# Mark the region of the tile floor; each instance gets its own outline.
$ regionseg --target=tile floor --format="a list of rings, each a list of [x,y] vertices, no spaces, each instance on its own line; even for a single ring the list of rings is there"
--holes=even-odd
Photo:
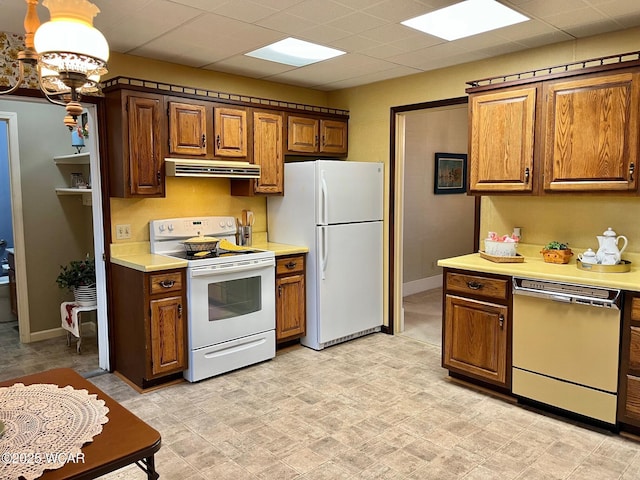
[[[317,352],[300,346],[279,350],[276,359],[194,384],[182,383],[140,395],[112,373],[91,378],[92,382],[161,432],[164,442],[155,459],[161,480],[259,480],[330,480],[341,479],[446,480],[517,479],[628,480],[640,478],[640,442],[537,412],[450,381],[440,365],[440,347],[404,336],[374,334]],[[34,344],[5,352],[3,344],[4,332],[0,324],[0,362],[3,378],[7,359],[17,368],[30,369],[60,366],[40,358],[67,348],[63,339],[42,348]],[[101,478],[108,480],[145,480],[145,474],[134,465]],[[67,354],[72,365],[91,356]],[[20,368],[23,358],[28,365]]]
[[[442,288],[438,288],[429,290],[406,296],[403,299],[404,315],[404,331],[402,335],[434,345],[441,346],[442,342]]]

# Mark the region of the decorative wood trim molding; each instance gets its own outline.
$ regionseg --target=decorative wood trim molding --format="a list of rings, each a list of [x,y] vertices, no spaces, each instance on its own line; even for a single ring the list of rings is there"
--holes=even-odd
[[[466,93],[472,93],[500,87],[512,86],[555,78],[559,78],[587,73],[610,70],[640,65],[640,51],[636,51],[579,61],[516,73],[474,80],[466,82],[470,87],[466,89]]]
[[[120,88],[128,88],[150,90],[161,93],[183,95],[205,99],[218,100],[231,103],[257,107],[293,110],[307,113],[349,117],[349,111],[335,108],[309,105],[245,95],[222,92],[198,88],[169,84],[160,82],[119,76],[108,80],[103,81],[103,91],[107,92],[113,89]]]

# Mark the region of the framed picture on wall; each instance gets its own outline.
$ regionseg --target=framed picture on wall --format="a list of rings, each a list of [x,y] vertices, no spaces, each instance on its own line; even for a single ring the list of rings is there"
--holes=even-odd
[[[435,153],[434,193],[435,194],[454,194],[466,192],[466,176],[467,154],[445,153]]]

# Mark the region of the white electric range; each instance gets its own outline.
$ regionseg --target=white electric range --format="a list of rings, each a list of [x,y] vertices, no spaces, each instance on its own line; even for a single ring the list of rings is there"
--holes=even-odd
[[[187,260],[188,349],[188,368],[184,374],[185,379],[194,382],[275,357],[275,256],[273,252],[251,248],[241,251],[226,251],[218,248],[205,256],[188,255],[182,242],[198,235],[214,237],[236,244],[236,225],[234,217],[208,216],[154,220],[150,222],[151,253],[163,255]]]

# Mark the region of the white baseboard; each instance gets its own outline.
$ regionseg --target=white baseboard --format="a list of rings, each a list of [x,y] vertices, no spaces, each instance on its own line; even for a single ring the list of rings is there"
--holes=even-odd
[[[29,343],[63,336],[66,334],[66,330],[65,330],[60,327],[52,329],[35,332],[30,333]]]
[[[403,283],[403,297],[424,291],[433,289],[438,288],[442,286],[443,278],[443,274],[425,278],[409,282]]]

